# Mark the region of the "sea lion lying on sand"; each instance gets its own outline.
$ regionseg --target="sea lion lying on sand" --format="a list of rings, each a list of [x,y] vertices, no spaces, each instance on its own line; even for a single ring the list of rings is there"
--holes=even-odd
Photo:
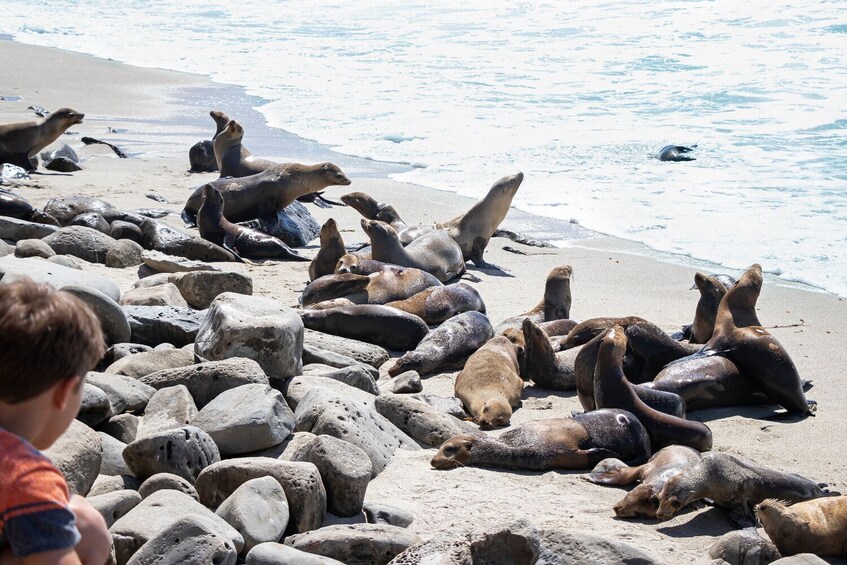
[[[479,425],[481,429],[490,429],[509,425],[513,409],[521,405],[520,397],[523,387],[523,381],[519,374],[519,368],[514,345],[504,336],[497,336],[487,342],[468,358],[463,369],[456,378],[454,388],[455,396],[461,400],[467,411]]]

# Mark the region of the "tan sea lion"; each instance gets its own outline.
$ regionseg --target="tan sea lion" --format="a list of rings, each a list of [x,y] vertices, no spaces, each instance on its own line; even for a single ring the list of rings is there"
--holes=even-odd
[[[337,263],[335,269],[336,274],[350,273],[361,274],[371,274],[380,270],[390,267],[391,264],[362,257],[355,254],[347,253],[340,258]]]
[[[219,168],[214,149],[214,140],[223,130],[229,121],[229,117],[224,112],[218,111],[211,111],[210,115],[215,122],[216,126],[215,132],[211,139],[198,142],[190,148],[189,152],[190,172],[210,172],[217,171]]]
[[[633,489],[620,501],[614,507],[615,515],[620,518],[655,518],[659,503],[657,496],[669,478],[700,461],[701,453],[687,446],[672,445],[663,448],[651,456],[647,463],[637,466],[630,466],[618,459],[605,459],[598,464],[585,479],[596,484],[621,486],[639,482],[640,484]]]
[[[463,369],[456,378],[454,388],[455,396],[461,400],[466,409],[482,429],[490,429],[509,425],[513,409],[521,405],[520,397],[523,387],[523,381],[518,372],[518,363],[514,347],[508,339],[502,336],[495,336],[469,357]]]
[[[343,240],[338,230],[335,220],[330,218],[322,226],[320,232],[320,249],[311,263],[309,267],[309,276],[312,281],[322,276],[334,273],[336,265],[341,257],[347,253]]]
[[[495,333],[501,333],[510,327],[521,329],[524,318],[529,318],[535,323],[569,319],[572,298],[570,284],[573,271],[571,265],[563,265],[552,269],[548,274],[545,284],[545,290],[542,300],[532,309],[519,315],[508,318],[499,324],[495,329]]]
[[[214,139],[214,151],[221,178],[228,177],[244,177],[260,173],[272,167],[289,165],[254,157],[242,144],[244,129],[236,120],[230,120]]]
[[[342,202],[355,209],[366,219],[385,222],[394,228],[402,245],[407,245],[416,238],[434,229],[432,226],[408,226],[400,217],[393,206],[378,202],[366,193],[362,192],[354,192],[341,196]]]
[[[786,556],[807,553],[823,556],[832,556],[847,557],[847,496],[835,496],[799,502],[789,506],[778,500],[766,499],[756,506],[756,514],[766,533],[778,548],[781,555]]]
[[[542,328],[532,322],[531,318],[525,318],[521,329],[524,337],[524,359],[522,375],[531,380],[539,387],[550,390],[573,390],[576,385],[573,365],[567,361],[566,357],[560,357],[555,354],[549,338]]]
[[[83,121],[85,115],[69,108],[62,108],[46,117],[35,121],[22,122],[0,125],[0,163],[10,163],[21,167],[32,171],[33,167],[29,160],[54,141],[70,127]]]
[[[418,317],[400,310],[381,305],[355,305],[321,310],[303,310],[299,313],[306,328],[371,343],[396,351],[407,351],[415,348],[429,331],[428,326]]]
[[[477,291],[471,286],[463,282],[442,286],[433,286],[423,290],[404,300],[389,302],[387,305],[418,315],[429,325],[438,325],[461,313],[470,311],[485,312],[485,304]]]
[[[690,343],[704,344],[712,337],[719,304],[728,290],[719,279],[697,272],[695,276],[695,284],[701,294],[696,307],[694,321],[691,327]]]
[[[483,259],[483,253],[490,239],[506,215],[511,205],[512,200],[525,176],[520,172],[515,175],[503,177],[494,184],[484,198],[472,206],[466,213],[446,222],[436,224],[436,228],[447,230],[450,235],[460,246],[464,259],[472,261],[478,267],[490,266]]]
[[[600,410],[563,419],[559,418],[526,422],[506,431],[498,437],[462,435],[456,436],[444,443],[431,461],[432,468],[445,470],[463,466],[480,466],[539,471],[559,469],[585,469],[604,458],[613,457],[637,464],[643,462],[650,454],[649,438],[644,428],[634,415],[622,410]]]
[[[313,281],[303,291],[301,302],[304,306],[322,308],[321,303],[328,300],[343,298],[354,304],[382,304],[405,299],[425,289],[432,287],[441,287],[442,285],[434,276],[418,269],[394,266],[368,275],[359,275],[351,273],[326,275]]]

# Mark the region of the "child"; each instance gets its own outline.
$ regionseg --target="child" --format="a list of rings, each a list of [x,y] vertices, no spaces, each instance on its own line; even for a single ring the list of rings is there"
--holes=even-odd
[[[104,343],[99,321],[87,306],[71,294],[29,281],[0,285],[0,563],[103,564],[109,556],[111,542],[103,517],[81,496],[69,497],[68,488],[63,476],[39,450],[48,449],[70,425],[80,408],[84,376],[104,354]]]

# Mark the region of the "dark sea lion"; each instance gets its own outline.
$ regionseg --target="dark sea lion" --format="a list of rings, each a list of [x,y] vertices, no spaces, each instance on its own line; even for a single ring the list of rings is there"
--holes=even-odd
[[[695,160],[695,158],[687,154],[693,152],[697,145],[694,145],[690,147],[674,145],[668,145],[661,149],[658,157],[660,161],[670,161],[674,162],[691,161]]]
[[[430,330],[420,317],[382,305],[355,305],[323,310],[302,310],[300,315],[305,327],[322,332],[367,342],[397,351],[407,351],[415,348]]]
[[[552,269],[548,274],[545,283],[545,290],[542,300],[532,309],[519,315],[508,318],[500,323],[494,330],[498,335],[510,327],[521,329],[524,318],[529,318],[536,323],[546,322],[569,319],[572,297],[570,284],[573,271],[571,265],[563,265]]]
[[[586,469],[603,459],[613,457],[635,464],[642,463],[650,454],[649,438],[644,428],[635,416],[623,410],[600,410],[563,419],[549,419],[526,422],[506,431],[498,437],[462,435],[456,436],[444,443],[431,461],[432,468],[445,470],[463,466],[477,466],[539,471],[559,469]]]
[[[661,520],[671,519],[680,509],[694,502],[706,498],[711,499],[716,505],[729,510],[734,518],[742,523],[752,519],[752,507],[768,498],[778,498],[786,501],[797,502],[821,497],[827,494],[819,485],[801,476],[761,466],[726,453],[710,452],[703,455],[698,463],[670,478],[658,495],[659,505],[656,516]]]
[[[434,286],[421,291],[404,300],[389,302],[387,305],[418,315],[429,325],[435,325],[440,324],[459,314],[470,311],[485,312],[485,304],[477,291],[471,286],[463,282],[444,286]]]
[[[617,408],[627,410],[635,414],[644,425],[650,435],[653,449],[657,450],[668,445],[685,445],[703,452],[712,448],[712,432],[706,425],[700,422],[688,420],[660,412],[650,407],[640,399],[634,387],[627,379],[623,370],[623,364],[627,340],[623,328],[617,326],[603,335],[600,341],[594,378],[594,389],[595,403],[598,408]]]
[[[700,298],[697,305],[689,339],[689,343],[705,344],[712,336],[719,305],[728,288],[718,279],[698,272],[695,276],[695,284],[700,293]]]
[[[657,496],[669,478],[699,462],[702,454],[687,446],[672,445],[663,448],[651,456],[647,463],[637,466],[630,466],[618,459],[605,459],[598,464],[585,479],[596,484],[621,486],[639,482],[639,484],[614,506],[615,515],[620,518],[655,518],[659,503]]]
[[[490,239],[499,225],[505,217],[511,205],[512,200],[525,176],[520,172],[515,175],[504,177],[495,182],[485,197],[474,205],[465,213],[447,222],[436,224],[436,228],[447,230],[450,235],[460,246],[464,260],[471,260],[478,267],[490,266],[483,260],[483,253]]]
[[[62,108],[40,120],[0,125],[0,163],[8,162],[22,167],[27,170],[33,169],[29,159],[35,156],[48,145],[54,141],[70,127],[83,121],[85,115],[68,108]]]
[[[407,371],[414,370],[421,374],[430,374],[450,368],[461,368],[468,357],[493,337],[493,329],[488,318],[483,314],[475,311],[462,313],[448,320],[427,334],[413,351],[409,351],[398,359],[388,371],[389,375],[393,377]]]
[[[355,209],[366,219],[385,222],[394,228],[402,245],[407,245],[416,238],[434,228],[426,226],[408,226],[400,217],[393,206],[378,202],[366,193],[362,192],[354,192],[341,196],[342,202]]]
[[[223,130],[229,121],[229,117],[224,112],[218,111],[211,111],[210,114],[216,125],[216,129],[214,134],[210,140],[206,140],[200,141],[190,148],[189,152],[190,172],[213,172],[219,169],[214,149],[214,140]]]
[[[353,273],[346,273],[338,275],[326,275],[313,280],[304,290],[300,298],[300,303],[306,308],[318,303],[342,297],[363,291],[370,284],[371,280],[367,275],[361,275]]]
[[[335,269],[336,274],[350,273],[361,274],[371,274],[392,266],[391,264],[361,257],[350,253],[346,253],[337,262]]]
[[[306,287],[301,298],[301,303],[305,306],[320,308],[323,301],[339,298],[343,298],[354,304],[383,304],[408,298],[430,287],[441,287],[442,285],[434,276],[418,269],[393,266],[368,275],[359,275],[351,273],[326,275],[315,280]]]
[[[630,316],[626,317],[601,317],[593,318],[580,322],[570,330],[562,344],[562,349],[567,349],[588,343],[597,336],[607,331],[617,325],[627,328],[631,325],[639,323],[648,323],[645,319],[635,316]]]
[[[524,338],[524,359],[522,375],[531,380],[539,387],[550,390],[572,390],[576,387],[574,368],[570,363],[566,363],[564,358],[559,358],[554,352],[549,338],[542,328],[527,318],[523,321],[522,331]]]
[[[30,221],[34,208],[25,198],[12,192],[0,189],[0,216],[10,217]]]
[[[254,157],[242,144],[244,133],[243,127],[234,120],[230,120],[214,139],[214,152],[220,173],[220,178],[229,177],[238,178],[258,174],[272,167],[289,165]]]
[[[508,339],[502,336],[496,336],[487,342],[468,358],[462,370],[456,377],[454,388],[455,396],[461,400],[466,410],[479,425],[481,429],[490,429],[509,425],[513,409],[521,405],[520,397],[523,387],[523,381],[519,374],[519,368],[514,347]]]
[[[335,220],[330,218],[322,226],[320,232],[320,249],[315,257],[312,261],[309,267],[309,272],[310,280],[314,280],[322,276],[334,273],[337,264],[339,259],[346,254],[346,249],[342,238],[338,230]]]
[[[88,227],[100,232],[108,235],[110,233],[111,229],[110,223],[100,214],[93,212],[86,212],[88,213],[79,214],[71,220],[70,225]]]
[[[224,201],[222,195],[210,183],[204,186],[204,198],[197,215],[197,222],[199,231],[202,238],[223,247],[241,258],[254,259],[271,259],[287,261],[308,261],[308,259],[298,254],[279,239],[263,232],[232,223],[224,217]]]
[[[756,514],[764,530],[783,556],[810,553],[817,555],[847,557],[847,496],[835,496],[799,502],[789,506],[778,500],[764,500],[755,507]]]
[[[218,179],[210,184],[222,194],[225,204],[225,217],[232,222],[240,222],[269,216],[274,217],[299,196],[320,190],[332,185],[347,185],[351,182],[337,166],[331,163],[323,163],[315,165],[293,164],[273,167],[255,175],[234,179],[230,178]],[[202,202],[204,185],[196,188],[185,204],[182,218],[189,224],[195,221],[197,212]]]

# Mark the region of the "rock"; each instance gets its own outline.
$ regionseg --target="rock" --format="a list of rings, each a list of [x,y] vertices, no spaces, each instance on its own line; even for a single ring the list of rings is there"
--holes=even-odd
[[[172,282],[160,285],[132,289],[122,295],[120,304],[124,305],[145,306],[173,306],[187,309],[188,305],[178,289]]]
[[[111,223],[109,234],[111,237],[117,240],[129,240],[139,244],[143,242],[141,229],[135,224],[129,222],[118,220],[116,220]]]
[[[48,283],[55,287],[60,289],[70,285],[80,285],[95,289],[99,291],[115,301],[120,299],[121,293],[117,285],[107,277],[59,265],[52,262],[37,258],[21,259],[8,256],[0,259],[0,278],[4,284],[27,278],[39,283]]]
[[[296,201],[277,213],[277,218],[261,218],[240,223],[246,226],[272,235],[280,239],[287,245],[291,247],[303,247],[320,235],[320,226],[304,205]]]
[[[360,341],[324,333],[313,330],[306,330],[304,334],[304,343],[314,347],[330,351],[350,357],[357,361],[371,366],[377,369],[389,359],[389,355],[385,348]]]
[[[116,240],[116,243],[107,251],[105,262],[106,266],[113,268],[125,268],[137,266],[143,263],[142,253],[144,249],[137,242],[127,239]]]
[[[58,231],[58,227],[41,223],[32,222],[6,216],[0,216],[0,239],[16,242],[23,240],[31,240],[35,239],[39,240],[49,235]]]
[[[779,559],[780,553],[776,546],[769,540],[758,534],[756,528],[747,528],[730,532],[722,536],[709,548],[707,553],[711,558],[735,565],[767,565]]]
[[[380,387],[383,391],[399,394],[421,393],[423,389],[420,376],[415,370],[404,372],[389,380]]]
[[[75,257],[67,255],[55,255],[47,259],[48,262],[75,270],[85,270],[86,266],[91,264],[91,263]]]
[[[116,476],[98,475],[87,496],[90,497],[106,494],[123,490],[137,490],[141,483],[137,478],[129,475],[121,476]]]
[[[102,515],[106,522],[107,527],[111,527],[116,521],[125,515],[132,509],[140,503],[142,499],[138,492],[126,489],[100,495],[87,497],[87,501]]]
[[[570,531],[560,531],[544,530],[542,534],[542,540],[538,562],[559,565],[580,565],[586,563],[635,563],[646,565],[659,565],[660,561],[653,559],[640,550],[621,542],[614,538],[607,538],[585,533]],[[486,553],[492,557],[500,554],[496,553]],[[474,556],[479,555],[479,551],[474,550]]]
[[[348,565],[368,565],[373,564],[384,565],[388,563],[396,556],[421,541],[420,537],[406,529],[382,524],[356,524],[332,526],[317,530],[291,536],[285,539],[285,544],[300,550],[321,555],[342,561]],[[503,559],[503,563],[509,562]]]
[[[223,248],[198,237],[193,237],[163,223],[148,218],[143,220],[140,225],[143,241],[143,245],[146,249],[158,251],[167,254],[198,261],[235,261],[235,256]]]
[[[216,514],[240,532],[246,543],[241,554],[245,554],[258,544],[265,542],[276,542],[280,540],[288,524],[289,510],[284,490],[278,481],[272,477],[267,476],[249,480],[242,484],[218,507]]]
[[[309,432],[293,432],[287,439],[280,444],[262,452],[255,452],[250,456],[267,456],[286,461],[291,461],[294,453],[302,446],[310,442],[317,437],[313,434]],[[261,455],[266,452],[268,455]]]
[[[201,324],[206,316],[206,311],[196,311],[191,309],[172,306],[124,306],[123,309],[132,331],[132,341],[154,347],[162,343],[170,343],[177,347],[181,347],[195,341]]]
[[[104,263],[108,250],[117,242],[113,238],[89,227],[79,226],[66,226],[42,239],[58,254],[72,255],[93,263]]]
[[[99,430],[105,433],[125,444],[132,443],[137,437],[137,429],[141,419],[137,416],[133,414],[119,414],[111,418],[106,422],[100,425]]]
[[[146,407],[143,420],[138,429],[137,440],[157,433],[182,427],[190,424],[198,412],[195,404],[187,388],[181,385],[163,388],[154,393]]]
[[[183,518],[190,516],[204,518],[210,529],[216,533],[231,541],[237,553],[243,546],[243,539],[237,531],[207,508],[181,492],[170,490],[163,490],[154,493],[141,501],[133,510],[115,522],[110,529],[114,543],[116,556],[118,565],[123,565],[150,539],[162,532],[173,531],[175,525]]]
[[[376,395],[381,393],[372,374],[360,365],[354,365],[354,366],[342,368],[321,372],[318,376],[338,381],[371,394]]]
[[[146,498],[155,492],[162,490],[176,490],[191,497],[199,502],[199,497],[192,484],[182,477],[169,473],[158,473],[148,477],[137,490],[142,498]]]
[[[193,482],[202,470],[211,464],[220,461],[220,454],[213,440],[203,431],[193,426],[186,426],[179,428],[160,432],[138,439],[127,446],[123,453],[124,459],[136,476],[143,479],[159,473],[171,473]]]
[[[127,465],[122,455],[127,444],[103,432],[97,432],[101,442],[102,456],[101,465],[99,471],[99,475],[115,476],[118,475],[129,475],[134,476],[135,474]]]
[[[207,432],[215,442],[223,455],[235,455],[268,448],[280,443],[289,436],[295,425],[294,416],[281,393],[273,389],[268,384],[247,384],[221,393],[207,404],[195,417],[192,424]]]
[[[341,562],[333,559],[298,550],[283,544],[275,543],[264,543],[258,545],[249,552],[246,557],[246,565],[345,565]]]
[[[65,144],[58,149],[51,151],[43,151],[39,154],[43,162],[61,157],[67,158],[74,163],[78,163],[81,161],[76,153],[69,145]]]
[[[237,552],[234,544],[221,533],[217,525],[204,516],[187,516],[175,522],[152,537],[141,546],[127,563],[127,565],[235,565],[237,561]]]
[[[131,377],[116,374],[89,372],[86,377],[86,381],[104,392],[110,405],[113,414],[122,414],[127,411],[142,412],[156,391],[155,389]]]
[[[76,418],[88,426],[92,427],[96,426],[111,417],[113,414],[112,408],[107,395],[102,390],[86,381],[84,385],[80,409]]]
[[[122,343],[120,344],[116,344],[107,350],[107,355],[110,355],[112,360],[110,364],[115,362],[127,356],[151,351],[154,349],[148,345],[129,343]]]
[[[379,524],[386,524],[398,527],[407,528],[414,520],[414,516],[412,513],[400,508],[388,505],[373,503],[364,503],[363,508],[368,523]]]
[[[68,485],[70,493],[85,496],[91,488],[99,473],[102,457],[100,439],[96,432],[78,420],[74,420],[63,434],[44,454],[48,457],[64,476]]]
[[[803,553],[787,557],[784,557],[775,561],[771,562],[771,565],[827,565],[829,562],[814,554],[808,553]]]
[[[17,241],[14,251],[14,255],[19,258],[38,257],[46,259],[56,255],[55,251],[41,239],[25,239]]]
[[[319,470],[327,495],[327,510],[341,517],[352,516],[361,513],[366,490],[372,474],[372,464],[367,454],[359,448],[348,442],[331,436],[321,435],[297,449],[291,456],[292,461],[312,462]]]
[[[225,360],[205,362],[179,368],[167,369],[139,377],[139,381],[158,389],[178,385],[184,385],[190,392],[197,406],[202,408],[221,393],[240,386],[252,384],[267,385],[269,381],[267,376],[255,360],[238,357],[234,357]]]
[[[196,261],[180,257],[170,255],[154,250],[145,250],[142,255],[144,263],[149,268],[158,273],[190,272],[191,271],[220,271],[220,268],[208,264],[201,261]]]
[[[98,231],[109,236],[110,232],[110,225],[103,216],[95,212],[87,212],[76,216],[71,221],[69,225],[87,227]]]
[[[290,517],[286,531],[290,533],[304,532],[320,527],[326,508],[326,493],[317,468],[309,463],[283,461],[260,457],[251,457],[226,460],[211,465],[202,472],[195,483],[201,502],[206,506],[216,508],[241,485],[251,479],[268,476],[277,480],[283,488],[289,505]]]
[[[44,212],[54,217],[63,225],[67,225],[78,215],[88,212],[94,212],[99,214],[110,222],[116,219],[120,218],[124,215],[118,208],[107,202],[93,197],[76,195],[72,196],[53,198],[44,206]]]
[[[193,271],[194,272],[178,273],[168,278],[178,289],[188,304],[193,308],[202,309],[208,308],[216,297],[225,292],[236,293],[246,295],[252,295],[253,291],[252,279],[245,275],[233,272]]]
[[[151,351],[132,355],[120,359],[105,369],[105,373],[119,374],[137,378],[162,370],[193,365],[195,361],[195,356],[193,352],[179,349],[160,351]]]
[[[120,306],[112,299],[96,289],[81,285],[66,285],[63,290],[72,294],[86,303],[100,320],[102,330],[107,344],[121,343],[129,341],[131,333],[129,324]]]
[[[346,517],[338,516],[330,512],[326,512],[321,528],[324,528],[330,526],[342,525],[363,524],[368,523],[363,510],[352,516]]]
[[[304,375],[295,377],[286,383],[284,387],[283,392],[289,405],[296,411],[299,404],[308,393],[313,390],[325,391],[334,395],[350,398],[360,401],[372,407],[375,396],[371,394],[332,379],[328,379],[321,376],[312,376]]]
[[[426,403],[406,396],[387,394],[376,397],[374,404],[376,411],[411,437],[428,446],[437,447],[455,435],[464,434],[479,435],[479,431],[475,426],[443,413]]]
[[[460,400],[455,397],[443,397],[432,394],[424,393],[420,393],[411,395],[411,398],[424,402],[432,406],[441,412],[462,420],[469,417],[463,406]]]
[[[351,357],[345,355],[304,343],[303,356],[302,358],[304,365],[311,364],[320,364],[336,368],[344,368],[354,366],[362,367],[370,373],[375,379],[379,379],[379,371],[374,367],[357,361]]]
[[[15,248],[6,243],[4,240],[0,239],[0,257],[11,255],[15,254]]]
[[[299,316],[290,308],[273,299],[226,292],[220,295],[213,301],[195,339],[195,353],[209,360],[220,360],[232,357],[244,357],[255,360],[267,374],[272,384],[277,384],[299,373],[302,366],[303,326]]]

